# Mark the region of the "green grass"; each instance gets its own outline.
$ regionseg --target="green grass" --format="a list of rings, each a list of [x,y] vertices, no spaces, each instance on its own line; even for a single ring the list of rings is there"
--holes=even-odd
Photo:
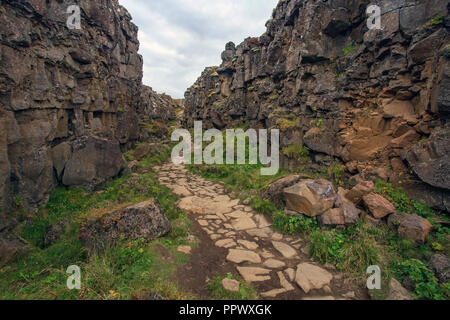
[[[176,206],[177,198],[171,194],[169,189],[159,184],[151,167],[167,158],[171,148],[161,148],[161,153],[145,159],[139,164],[144,173],[137,177],[127,176],[113,180],[102,192],[88,194],[82,189],[57,188],[52,194],[48,204],[35,215],[30,216],[30,221],[17,230],[20,236],[29,243],[27,252],[23,253],[12,262],[0,269],[0,299],[134,299],[145,298],[148,293],[156,292],[168,299],[193,298],[176,287],[171,278],[177,267],[187,262],[187,256],[176,251],[177,246],[185,244],[190,228],[190,221]],[[172,231],[165,237],[149,243],[143,240],[124,242],[106,250],[101,256],[90,256],[83,247],[79,239],[80,225],[90,217],[94,217],[149,198],[156,198],[173,227]],[[81,268],[82,290],[69,291],[66,286],[67,275],[66,270],[69,265],[77,265]],[[64,220],[67,225],[62,235],[49,247],[43,248],[44,237],[49,227]],[[161,250],[167,251],[167,257],[161,258]]]
[[[438,14],[438,15],[426,23],[424,24],[423,29],[425,29],[431,26],[439,25],[443,24],[444,20],[444,16],[442,14]]]
[[[258,296],[255,290],[251,286],[251,285],[239,278],[236,279],[232,274],[230,274],[224,277],[216,277],[208,284],[210,292],[211,299],[218,300],[257,300]],[[226,278],[234,279],[240,282],[240,288],[239,292],[231,292],[224,289],[222,284],[222,280]]]
[[[343,56],[347,56],[349,54],[353,52],[359,48],[359,45],[350,45],[348,46],[342,50],[342,54]]]
[[[296,144],[289,146],[286,147],[282,149],[282,154],[292,159],[305,159],[303,160],[308,161],[311,159],[309,151],[305,148],[304,149],[303,144],[299,143],[301,144]]]

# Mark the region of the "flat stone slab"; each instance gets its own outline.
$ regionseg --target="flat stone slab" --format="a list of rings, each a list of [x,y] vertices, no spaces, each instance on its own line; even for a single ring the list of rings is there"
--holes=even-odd
[[[267,298],[274,298],[279,295],[284,293],[287,292],[286,289],[282,288],[278,289],[274,289],[267,292],[261,293],[261,296]]]
[[[253,229],[257,227],[255,223],[251,218],[245,217],[244,218],[240,218],[232,222],[232,227],[237,231],[241,231],[246,230]]]
[[[291,291],[295,290],[294,286],[286,279],[283,272],[281,271],[277,273],[277,274],[280,280],[280,283],[285,290],[287,291]]]
[[[255,250],[260,246],[257,243],[245,240],[238,240],[238,243],[245,247],[246,248],[250,250]]]
[[[236,242],[232,239],[224,239],[216,242],[215,244],[217,247],[226,248],[230,248],[236,246]]]
[[[271,279],[269,275],[271,271],[272,270],[262,268],[254,267],[237,267],[238,272],[239,272],[246,282],[259,282],[266,281]]]
[[[321,289],[325,286],[329,285],[332,279],[333,279],[333,275],[324,269],[309,263],[302,263],[298,265],[296,275],[296,282],[305,293],[309,293],[312,290],[317,289]]]
[[[287,265],[283,262],[279,260],[271,259],[268,260],[264,262],[264,266],[265,266],[272,269],[278,269],[286,266]]]
[[[268,227],[266,228],[258,229],[258,228],[247,230],[247,233],[252,236],[263,238],[270,238],[273,233],[273,231]]]
[[[187,197],[192,196],[192,193],[185,187],[181,185],[170,185],[168,186],[175,195],[179,197]]]
[[[191,214],[207,215],[216,214],[223,214],[231,212],[233,210],[232,207],[234,206],[232,201],[217,201],[210,199],[203,198],[195,196],[190,197],[186,197],[181,200],[178,205],[179,208],[184,211]]]
[[[259,228],[264,228],[272,226],[272,224],[267,217],[261,214],[254,216],[254,219],[258,225]]]
[[[297,254],[296,250],[294,249],[290,246],[282,242],[274,241],[272,241],[272,243],[276,250],[278,250],[285,258],[290,259],[296,256]]]
[[[239,264],[245,262],[257,263],[261,263],[261,259],[259,255],[256,253],[251,251],[234,249],[230,249],[228,255],[226,259],[231,262]]]

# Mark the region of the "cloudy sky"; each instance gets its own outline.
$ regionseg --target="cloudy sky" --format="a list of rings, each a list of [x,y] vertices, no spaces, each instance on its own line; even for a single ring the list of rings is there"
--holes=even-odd
[[[126,7],[133,17],[133,21],[139,28],[140,52],[144,58],[144,83],[161,93],[165,92],[176,98],[182,98],[186,89],[192,85],[206,67],[221,64],[220,55],[228,41],[232,41],[239,45],[246,37],[262,35],[265,31],[265,24],[279,0],[120,0],[121,4]]]

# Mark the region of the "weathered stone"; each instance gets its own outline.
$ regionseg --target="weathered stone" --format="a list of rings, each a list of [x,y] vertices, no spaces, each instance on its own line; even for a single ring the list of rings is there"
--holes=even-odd
[[[270,276],[269,275],[271,271],[272,270],[262,268],[252,267],[237,267],[238,272],[239,272],[246,282],[260,282],[270,280]]]
[[[378,219],[384,218],[385,217],[396,212],[394,205],[386,199],[380,195],[373,193],[370,194],[365,196],[364,195],[363,200],[365,205],[373,216],[374,217]]]
[[[273,246],[286,258],[290,259],[295,257],[297,254],[296,250],[294,249],[290,246],[282,242],[272,241]]]
[[[73,153],[72,157],[66,164],[62,181],[65,186],[81,186],[91,188],[106,181],[106,180],[115,176],[120,172],[123,165],[123,159],[119,143],[112,141],[90,137],[86,137],[78,140],[72,145],[73,149]]]
[[[193,214],[205,215],[216,214],[223,214],[231,212],[234,204],[228,201],[220,199],[212,199],[214,200],[209,199],[201,198],[197,196],[193,196],[191,197],[186,197],[180,200],[178,205],[180,209],[188,213]]]
[[[274,298],[279,295],[284,293],[288,291],[287,290],[283,288],[279,288],[281,289],[274,289],[267,292],[265,292],[261,293],[261,296],[267,298]]]
[[[297,184],[284,190],[284,195],[287,205],[287,209],[313,217],[323,214],[328,209],[332,208],[337,198],[333,185],[329,182],[325,180],[305,180]]]
[[[302,179],[302,175],[289,175],[279,179],[271,183],[267,188],[262,191],[262,198],[267,199],[274,203],[277,207],[282,208],[285,204],[283,193],[285,189],[297,183]]]
[[[330,284],[330,283],[333,278],[332,274],[325,270],[321,268],[311,264],[307,263],[303,263],[298,265],[296,273],[296,282],[305,293],[309,293],[312,290],[317,289],[321,289],[325,286]]]
[[[435,131],[427,141],[413,146],[406,153],[405,158],[418,176],[425,182],[435,187],[450,190],[450,128]]]
[[[226,258],[228,261],[233,262],[239,264],[243,262],[260,263],[261,263],[261,259],[259,255],[256,253],[251,251],[234,249],[230,249],[229,252],[228,256]]]
[[[235,220],[231,223],[233,228],[237,231],[248,230],[256,228],[257,226],[254,221],[250,218],[249,218],[243,217],[245,218],[240,218]]]
[[[390,291],[387,300],[413,300],[410,294],[409,293],[396,279],[392,278],[389,285]]]
[[[404,217],[400,222],[398,229],[398,234],[400,238],[404,238],[412,239],[418,243],[424,243],[426,238],[431,231],[432,227],[431,223],[427,220],[417,215],[413,214],[409,214]]]
[[[264,262],[264,266],[269,268],[272,269],[278,269],[283,267],[287,265],[283,262],[278,260],[272,259],[270,259]]]
[[[224,239],[216,242],[215,245],[218,247],[224,248],[228,248],[236,246],[236,242],[232,239]]]
[[[345,218],[343,212],[341,208],[336,208],[334,209],[330,209],[325,212],[325,213],[318,217],[318,220],[321,225],[328,226],[334,226],[345,225]]]
[[[245,240],[238,240],[238,243],[242,245],[248,249],[251,250],[255,250],[259,247],[257,243]]]
[[[441,254],[436,254],[431,257],[429,264],[429,267],[433,270],[440,283],[444,283],[450,281],[450,259],[447,257]]]
[[[149,240],[153,240],[163,236],[171,230],[171,225],[159,206],[155,200],[149,200],[125,208],[121,210],[108,214],[97,220],[89,221],[81,228],[80,235],[81,243],[90,250],[97,251],[103,251],[109,246],[121,239],[130,240],[135,240],[143,238]]]
[[[362,201],[363,197],[371,193],[374,188],[374,183],[371,181],[364,181],[359,183],[348,192],[345,196],[346,198],[356,204],[360,203]]]
[[[232,292],[239,292],[240,288],[240,283],[236,280],[226,278],[222,280],[222,285],[225,290]]]

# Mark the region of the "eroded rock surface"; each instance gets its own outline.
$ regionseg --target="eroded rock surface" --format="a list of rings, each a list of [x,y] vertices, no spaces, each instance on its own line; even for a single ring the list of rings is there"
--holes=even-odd
[[[279,2],[266,26],[267,30],[261,37],[247,39],[239,45],[227,43],[220,66],[207,68],[186,94],[185,125],[191,127],[194,120],[203,120],[205,127],[236,128],[245,124],[251,128],[277,128],[281,130],[281,147],[301,146],[311,151],[312,169],[326,170],[333,161],[345,163],[348,172],[373,179],[398,180],[409,170],[405,165],[409,163],[422,185],[430,186],[411,195],[436,208],[447,210],[450,176],[448,159],[450,70],[448,0],[424,1],[380,1],[352,0],[334,1],[288,0]],[[366,7],[375,4],[381,7],[381,30],[368,30]],[[302,157],[288,151],[282,157],[282,165],[292,169],[304,164]],[[393,160],[397,168],[386,170]]]

